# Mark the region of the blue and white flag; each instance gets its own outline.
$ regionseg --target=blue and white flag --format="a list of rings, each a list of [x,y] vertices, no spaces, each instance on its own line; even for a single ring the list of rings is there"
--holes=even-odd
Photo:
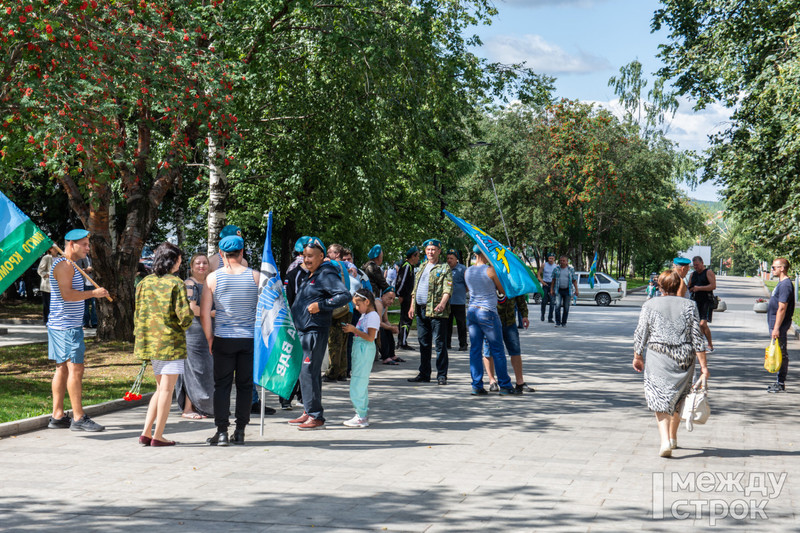
[[[254,381],[262,387],[275,393],[284,398],[289,398],[297,380],[302,363],[303,354],[299,336],[294,324],[271,248],[271,238],[273,223],[273,218],[271,210],[268,216],[268,224],[261,264],[260,289],[256,317],[254,340]]]
[[[590,268],[589,275],[589,285],[593,290],[595,283],[595,276],[597,268],[598,257],[598,253],[595,251],[594,259]]]
[[[543,294],[542,289],[537,277],[531,270],[517,255],[479,228],[454,215],[446,210],[442,211],[461,229],[477,243],[489,260],[500,280],[506,296],[510,298],[525,294],[536,292]]]

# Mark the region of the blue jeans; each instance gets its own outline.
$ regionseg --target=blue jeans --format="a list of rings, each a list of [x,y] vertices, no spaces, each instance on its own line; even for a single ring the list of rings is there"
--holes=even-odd
[[[567,322],[571,300],[569,288],[563,289],[558,288],[555,295],[556,300],[555,319],[556,324],[565,325]]]
[[[494,361],[498,383],[501,388],[511,388],[511,381],[508,374],[502,336],[502,327],[498,313],[481,308],[470,306],[467,312],[467,318],[470,341],[470,370],[473,389],[484,389],[483,379],[484,371],[482,350],[485,338],[488,343],[491,355]]]
[[[521,355],[521,348],[518,328],[513,325],[502,325],[502,336],[506,351],[509,357]],[[484,339],[483,356],[487,358],[491,357],[488,341]]]
[[[322,401],[321,370],[328,342],[329,328],[324,327],[299,332],[304,355],[304,359],[299,376],[300,387],[305,411],[308,415],[315,419],[324,421]]]
[[[431,366],[432,350],[434,342],[435,344],[437,356],[436,362],[437,372],[437,378],[447,377],[448,363],[448,355],[446,342],[447,326],[447,318],[430,318],[426,317],[426,313],[425,306],[416,304],[417,333],[420,350],[420,358],[419,375],[426,379],[430,379],[432,370]]]

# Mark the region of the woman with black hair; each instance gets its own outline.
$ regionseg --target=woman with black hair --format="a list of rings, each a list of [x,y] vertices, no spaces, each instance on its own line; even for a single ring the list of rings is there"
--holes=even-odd
[[[136,303],[134,319],[135,353],[137,358],[151,361],[157,384],[156,390],[150,401],[142,434],[139,438],[139,443],[144,446],[171,446],[176,443],[164,438],[163,433],[172,401],[173,392],[178,376],[183,373],[186,350],[185,330],[191,325],[194,315],[190,307],[184,282],[174,275],[181,266],[181,253],[179,248],[166,241],[154,251],[153,274],[144,278],[136,288]]]

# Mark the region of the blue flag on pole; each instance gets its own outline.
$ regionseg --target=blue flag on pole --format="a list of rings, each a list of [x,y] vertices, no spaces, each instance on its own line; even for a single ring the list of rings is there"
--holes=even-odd
[[[254,381],[262,387],[275,393],[284,398],[289,398],[299,375],[303,357],[301,344],[291,314],[271,248],[271,237],[273,222],[272,212],[269,212],[267,231],[262,256],[260,286],[261,290],[258,301],[254,338]]]
[[[543,293],[540,283],[529,267],[514,253],[476,226],[471,224],[447,211],[442,211],[461,229],[477,243],[489,259],[502,284],[506,296],[510,298],[525,294],[536,292]]]
[[[595,252],[594,259],[591,266],[589,274],[589,284],[592,289],[594,288],[595,280],[595,276],[597,268],[598,252]]]

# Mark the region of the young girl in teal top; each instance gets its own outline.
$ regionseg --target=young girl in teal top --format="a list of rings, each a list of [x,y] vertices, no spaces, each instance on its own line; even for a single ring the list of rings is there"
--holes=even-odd
[[[375,307],[375,300],[371,291],[362,288],[357,291],[353,298],[353,305],[362,314],[357,325],[347,324],[342,325],[344,333],[354,333],[351,362],[350,398],[356,412],[354,417],[344,422],[344,426],[359,428],[368,427],[368,389],[369,377],[376,354],[375,338],[380,325],[380,319]]]

